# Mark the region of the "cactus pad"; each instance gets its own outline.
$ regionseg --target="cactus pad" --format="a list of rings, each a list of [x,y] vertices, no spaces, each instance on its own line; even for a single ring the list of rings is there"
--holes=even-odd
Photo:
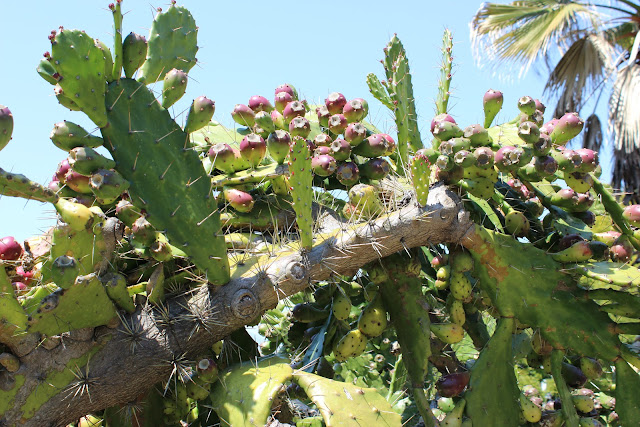
[[[311,156],[305,139],[301,138],[295,138],[291,145],[289,165],[290,176],[289,181],[291,195],[293,199],[292,205],[296,214],[296,221],[298,225],[302,247],[307,250],[311,248],[313,244],[312,233],[312,200],[313,196],[312,181],[313,176],[311,168]]]

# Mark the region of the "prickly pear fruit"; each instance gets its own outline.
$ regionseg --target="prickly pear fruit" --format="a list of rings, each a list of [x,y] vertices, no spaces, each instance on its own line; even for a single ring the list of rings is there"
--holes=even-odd
[[[378,292],[373,299],[361,313],[358,322],[358,329],[364,334],[369,337],[376,337],[381,335],[385,330],[387,326],[387,313],[384,307],[381,294]]]
[[[184,129],[185,133],[192,133],[206,126],[210,121],[215,111],[215,102],[204,96],[200,96],[194,99],[189,110]]]
[[[289,133],[283,130],[278,129],[273,132],[268,136],[267,141],[267,148],[271,157],[279,164],[283,164],[286,158],[289,153],[291,141],[291,137]]]
[[[291,94],[287,92],[280,92],[275,95],[275,111],[280,112],[278,113],[282,114],[286,106],[291,102],[295,100]],[[329,114],[328,112],[327,110],[327,114]]]
[[[352,305],[350,298],[349,298],[341,292],[336,292],[333,297],[332,310],[335,318],[339,320],[345,320],[349,317],[351,310]]]
[[[347,101],[344,95],[340,93],[336,92],[332,92],[325,100],[325,104],[327,108],[331,114],[341,114],[344,108],[347,103]]]
[[[592,397],[583,395],[573,395],[572,400],[574,405],[579,412],[586,414],[591,412],[595,407],[594,401],[593,401]]]
[[[466,401],[464,399],[460,399],[455,406],[445,417],[439,424],[440,427],[462,427],[463,423],[462,418],[464,413],[464,409],[466,405]]]
[[[267,146],[264,140],[261,136],[254,133],[250,133],[243,138],[239,145],[239,151],[241,156],[253,167],[257,167],[265,157],[267,149]]]
[[[569,187],[579,193],[584,193],[588,192],[591,188],[593,184],[593,180],[590,174],[586,173],[581,173],[577,172],[569,173],[565,172],[564,177],[565,181]]]
[[[474,267],[474,263],[473,259],[469,253],[465,251],[456,251],[452,254],[451,263],[451,267],[454,272],[458,272],[462,273],[472,271]]]
[[[576,112],[570,112],[572,113],[567,113],[560,118],[550,135],[553,144],[559,145],[563,145],[581,132],[584,126],[584,122]]]
[[[524,115],[529,116],[533,114],[535,112],[536,108],[535,100],[529,96],[524,96],[518,99],[518,108]]]
[[[295,116],[289,123],[289,133],[293,136],[298,136],[304,138],[308,136],[311,130],[310,124],[308,120],[304,117],[300,116]]]
[[[367,134],[367,130],[365,126],[360,123],[350,123],[344,131],[344,137],[347,142],[353,147],[357,146],[366,138]]]
[[[187,73],[179,69],[174,68],[167,72],[164,78],[163,83],[162,102],[161,104],[164,109],[168,108],[180,99],[186,91],[188,79]]]
[[[355,357],[361,354],[364,350],[366,348],[367,340],[366,336],[357,328],[346,333],[337,343],[333,350],[337,360],[340,361],[344,361],[351,357]]]
[[[442,341],[448,344],[454,344],[461,341],[464,337],[464,329],[460,325],[453,323],[431,323],[430,326],[431,331]]]
[[[11,261],[17,260],[22,256],[23,250],[22,246],[16,241],[13,236],[7,236],[0,239],[0,260]]]
[[[518,130],[518,136],[525,142],[529,144],[535,144],[539,140],[540,136],[540,131],[538,127],[535,123],[529,121],[525,121],[519,125]]]
[[[249,128],[253,127],[255,123],[255,112],[246,105],[242,104],[236,104],[231,114],[234,121],[240,125],[245,126]]]
[[[334,173],[337,168],[337,164],[335,159],[330,155],[321,154],[313,157],[311,163],[312,169],[315,174],[324,177],[329,176]]]
[[[250,193],[243,191],[239,189],[227,187],[223,191],[225,199],[229,204],[233,208],[240,212],[247,213],[251,211],[255,203],[254,199]]]
[[[513,235],[517,237],[523,237],[527,235],[530,229],[530,222],[522,212],[514,210],[511,210],[505,217],[505,228],[508,233]]]
[[[377,189],[373,186],[365,184],[358,184],[349,189],[349,198],[350,204],[356,208],[357,213],[367,217],[381,214],[384,208],[378,194]]]
[[[250,98],[248,104],[247,104],[250,109],[256,113],[263,111],[270,113],[275,109],[271,104],[268,99],[263,96],[255,95]]]
[[[482,125],[478,124],[467,126],[464,130],[463,137],[468,139],[473,147],[485,146],[491,143],[491,138],[488,133],[488,132]]]
[[[621,235],[613,244],[610,249],[610,256],[612,261],[619,262],[625,262],[629,260],[634,252],[634,248],[629,239],[626,235]]]
[[[451,294],[454,298],[458,300],[463,301],[467,299],[471,296],[472,291],[472,287],[471,283],[467,277],[462,273],[454,271],[451,275],[449,280],[450,284],[449,285]]]
[[[435,126],[432,132],[433,134],[438,140],[443,141],[448,140],[455,137],[462,137],[464,133],[458,126],[457,124],[446,121],[439,121]]]
[[[510,146],[503,146],[496,152],[494,158],[495,164],[502,172],[515,170],[519,165],[522,152],[521,148]]]
[[[340,183],[346,186],[350,186],[354,185],[358,182],[360,177],[359,170],[358,166],[353,162],[343,162],[338,165],[335,174],[336,177]]]
[[[469,372],[457,372],[446,374],[441,376],[436,383],[436,388],[441,395],[445,397],[454,397],[460,395],[468,385],[470,377]]]
[[[361,175],[369,179],[374,180],[380,180],[387,176],[392,168],[389,163],[386,159],[379,157],[370,159],[359,167],[361,172]]]
[[[423,207],[426,206],[428,197],[430,181],[430,173],[431,163],[425,154],[419,150],[411,161],[411,174],[413,186],[416,192],[416,199],[418,204]]]
[[[291,120],[296,117],[304,117],[306,113],[306,108],[303,102],[297,101],[292,101],[287,104],[284,109],[282,113],[284,118],[285,123],[288,125]]]
[[[463,305],[462,301],[457,299],[453,299],[450,304],[449,308],[450,320],[454,323],[463,326],[466,321],[466,316]]]
[[[349,123],[343,114],[334,114],[329,118],[328,125],[329,129],[332,133],[337,135],[343,133],[346,129]]]
[[[266,138],[268,135],[276,130],[276,126],[272,118],[271,113],[264,111],[258,111],[255,116],[255,125],[254,129],[258,127],[263,129],[266,135],[262,136]]]
[[[345,140],[341,138],[336,138],[330,145],[331,152],[329,153],[338,161],[345,161],[350,158],[351,150],[351,145]],[[380,178],[371,178],[374,179],[382,179]],[[380,166],[380,168],[384,168],[384,166]]]
[[[114,168],[116,165],[114,161],[103,156],[91,148],[85,146],[73,148],[69,153],[69,166],[75,171],[83,175],[90,175],[99,169],[107,169]]]
[[[522,414],[527,422],[535,423],[541,420],[542,413],[541,408],[530,400],[530,399],[521,393],[519,397]]]
[[[55,206],[63,221],[70,225],[72,230],[80,231],[88,229],[92,226],[96,215],[94,212],[87,207],[81,204],[72,202],[65,199],[59,199]]]
[[[9,108],[2,105],[0,105],[0,150],[2,150],[8,143],[11,140],[13,128],[13,117],[11,112]]]
[[[148,46],[146,38],[133,32],[131,32],[125,39],[123,42],[123,66],[126,78],[131,78],[137,69],[140,68],[146,59]]]
[[[292,318],[299,322],[305,323],[309,323],[325,319],[329,316],[330,313],[328,308],[324,309],[319,308],[314,305],[310,303],[301,303],[297,304],[292,308],[291,313]]]
[[[501,109],[503,102],[503,96],[502,92],[490,89],[485,94],[483,98],[483,106],[485,119],[484,124],[484,128],[489,128],[491,125],[495,117]]]
[[[112,169],[99,169],[92,174],[90,178],[90,183],[91,189],[99,204],[108,205],[113,203],[129,188],[129,184],[120,173]]]
[[[594,380],[599,378],[603,375],[603,370],[602,366],[598,360],[593,358],[587,357],[582,357],[580,360],[580,368],[585,375],[586,375],[588,379]]]
[[[240,170],[245,169],[250,167],[249,163],[241,156],[239,150],[232,147],[225,143],[219,143],[212,146],[208,152],[208,155],[211,160],[214,167],[225,173],[230,174]]]
[[[298,100],[298,95],[296,90],[294,86],[290,84],[286,83],[277,87],[274,92],[276,96],[279,93],[283,92],[287,93],[291,96],[292,96],[294,100]]]
[[[444,121],[451,122],[449,123],[457,124],[454,118],[448,114],[446,113],[441,113],[443,114],[439,114],[432,119],[430,126],[430,131],[433,133],[438,124]]]
[[[583,262],[589,260],[593,255],[593,251],[592,251],[588,241],[583,240],[575,243],[568,248],[556,253],[551,254],[552,258],[557,261],[562,263],[573,262]]]
[[[349,123],[358,122],[362,121],[366,117],[368,113],[368,105],[367,101],[361,98],[355,98],[346,103],[343,108],[342,113]]]
[[[55,146],[63,150],[68,151],[76,147],[86,146],[93,148],[100,147],[103,142],[102,138],[91,135],[82,127],[71,122],[65,121],[53,125],[54,127],[50,135],[51,140]]]
[[[623,211],[623,217],[632,225],[636,227],[640,227],[640,205],[636,204],[630,205],[625,207]]]

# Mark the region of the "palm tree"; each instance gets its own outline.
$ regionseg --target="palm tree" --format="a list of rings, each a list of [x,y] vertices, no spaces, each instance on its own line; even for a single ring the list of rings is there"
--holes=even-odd
[[[497,68],[506,65],[520,65],[520,76],[535,64],[549,71],[544,97],[557,100],[554,117],[559,117],[567,111],[580,111],[592,98],[597,104],[603,93],[609,94],[609,132],[613,141],[613,170],[612,185],[628,192],[627,201],[640,202],[640,57],[638,53],[640,21],[640,3],[627,0],[593,2],[589,1],[543,0],[520,0],[507,4],[483,3],[470,24],[472,40],[476,58],[480,64],[487,63]],[[602,131],[599,118],[592,113],[586,121],[583,146],[599,150],[602,142]]]

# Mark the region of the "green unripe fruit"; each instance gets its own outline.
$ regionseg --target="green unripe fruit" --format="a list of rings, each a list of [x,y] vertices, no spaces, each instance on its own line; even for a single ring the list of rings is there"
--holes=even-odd
[[[513,235],[517,237],[523,237],[528,234],[530,229],[530,225],[529,221],[523,213],[518,211],[513,210],[505,216],[505,228],[508,233]]]
[[[443,265],[443,266],[439,268],[436,272],[436,278],[440,280],[444,280],[445,281],[449,279],[451,275],[451,267],[447,265]]]
[[[7,106],[0,105],[0,151],[4,148],[12,138],[12,133],[14,125],[13,117],[11,112]]]
[[[335,318],[339,320],[344,320],[348,319],[352,306],[351,300],[341,292],[336,292],[333,297],[332,310]]]
[[[602,366],[597,359],[592,358],[588,357],[582,357],[580,360],[580,368],[587,377],[592,380],[598,379],[602,376],[603,372]]]
[[[472,290],[472,286],[470,281],[463,273],[453,272],[450,278],[449,283],[450,291],[452,296],[456,299],[462,301],[467,300],[471,296]]]
[[[588,192],[591,188],[593,184],[593,180],[590,174],[586,173],[573,172],[573,173],[564,173],[564,179],[568,186],[575,191],[579,193],[584,193]]]
[[[489,128],[491,125],[495,117],[501,109],[503,102],[503,96],[502,92],[490,89],[485,94],[483,98],[483,106],[485,119],[484,124],[484,128]]]
[[[186,391],[187,389],[187,395],[190,399],[199,400],[204,400],[209,396],[211,384],[206,382],[201,381],[197,376],[195,378],[187,382]]]
[[[442,341],[448,344],[454,344],[461,341],[464,337],[464,329],[460,325],[453,323],[431,323],[430,326],[431,331]]]
[[[574,405],[579,412],[587,414],[591,412],[595,407],[594,401],[590,396],[580,395],[573,395],[572,400]]]
[[[366,347],[367,339],[365,335],[357,328],[346,333],[337,343],[333,351],[337,360],[341,362],[346,360],[351,357],[355,357],[363,353]]]
[[[179,69],[174,68],[165,75],[163,83],[162,102],[162,107],[166,109],[176,102],[185,94],[188,80],[187,73]]]
[[[146,38],[133,32],[131,32],[125,39],[123,42],[123,66],[126,78],[131,78],[137,69],[141,67],[146,60],[148,44]]]
[[[463,304],[461,300],[455,299],[451,303],[449,310],[450,318],[452,322],[461,326],[466,322],[466,317]]]
[[[535,423],[541,420],[542,414],[541,408],[535,404],[527,397],[521,393],[519,397],[522,414],[524,418],[527,422]]]
[[[474,269],[474,263],[473,259],[469,253],[464,251],[459,251],[454,253],[452,258],[451,265],[454,272],[462,272],[462,273],[470,271]]]
[[[519,125],[518,130],[518,136],[525,142],[531,145],[537,143],[540,138],[540,131],[538,127],[535,123],[529,121],[525,121]]]
[[[52,141],[55,146],[63,150],[68,151],[76,147],[84,146],[94,148],[102,146],[103,142],[102,138],[91,135],[82,127],[71,122],[66,121],[55,124],[50,136]]]
[[[194,99],[190,107],[186,122],[184,129],[185,133],[192,133],[208,125],[215,111],[215,102],[204,96],[200,96]]]
[[[518,101],[518,108],[523,114],[527,116],[531,116],[535,111],[536,109],[535,100],[529,96],[522,96]]]
[[[385,330],[387,326],[387,313],[383,306],[381,294],[377,292],[376,296],[370,304],[362,311],[358,321],[358,329],[367,336],[372,337],[380,336]]]
[[[329,309],[321,309],[309,303],[301,303],[294,306],[291,312],[291,316],[296,320],[303,323],[309,323],[328,318],[329,313]]]
[[[494,191],[494,181],[488,178],[477,177],[474,179],[469,179],[465,178],[460,181],[461,186],[467,191],[474,196],[479,198],[485,200],[492,198]]]

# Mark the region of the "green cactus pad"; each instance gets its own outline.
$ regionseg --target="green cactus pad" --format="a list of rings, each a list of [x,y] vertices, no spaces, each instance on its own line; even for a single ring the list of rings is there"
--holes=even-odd
[[[388,108],[392,110],[395,108],[391,99],[387,93],[384,87],[378,78],[375,74],[371,73],[367,75],[367,82],[369,89],[373,96],[377,99]]]
[[[442,57],[440,69],[441,69],[441,74],[438,83],[438,93],[436,103],[436,114],[442,114],[447,113],[447,110],[450,93],[450,86],[452,75],[453,55],[452,57],[453,43],[453,37],[450,30],[445,29],[442,42]]]
[[[209,282],[221,285],[229,280],[229,270],[224,239],[220,232],[219,213],[211,191],[211,185],[196,151],[183,149],[188,142],[188,137],[170,117],[168,112],[159,105],[150,91],[138,82],[128,79],[121,79],[110,84],[107,96],[109,126],[102,130],[105,145],[118,165],[117,170],[131,183],[129,190],[133,204],[147,212],[147,219],[157,230],[165,230],[170,243],[187,253],[198,267],[208,274]]]
[[[38,332],[48,336],[58,335],[64,332],[90,327],[95,327],[107,324],[116,314],[116,310],[104,287],[95,274],[79,276],[71,287],[67,289],[61,289],[44,298],[35,312],[29,313],[28,332]]]
[[[22,307],[16,298],[12,285],[2,263],[0,263],[0,343],[8,344],[14,341],[16,335],[24,333],[27,325],[27,317]]]
[[[308,146],[306,140],[302,138],[295,138],[291,144],[289,159],[289,169],[290,175],[289,182],[291,195],[293,199],[292,205],[296,214],[296,221],[298,225],[302,247],[307,250],[311,249],[313,242],[312,233],[313,227],[311,214],[313,193],[312,185],[313,173],[311,167],[311,158]]]
[[[615,285],[616,287],[627,288],[629,292],[637,294],[640,283],[640,270],[632,265],[623,263],[603,261],[603,262],[584,263],[576,266],[575,271],[589,278],[597,280],[606,284]]]
[[[107,125],[107,118],[105,104],[105,87],[106,83],[105,68],[105,59],[103,53],[95,44],[94,40],[84,32],[77,30],[61,30],[56,36],[52,43],[51,61],[62,78],[58,83],[66,96],[72,100],[99,128]]]
[[[615,363],[616,371],[616,383],[615,396],[616,398],[615,409],[619,416],[622,426],[630,426],[636,424],[640,418],[640,407],[638,397],[640,390],[640,378],[637,372],[625,361],[620,359]]]
[[[356,427],[369,426],[402,426],[401,416],[395,412],[385,398],[380,395],[375,388],[361,388],[352,384],[335,381],[311,373],[295,372],[294,379],[302,388],[319,409],[327,427],[336,426],[352,426]]]
[[[462,241],[463,246],[470,250],[474,258],[476,267],[475,273],[479,279],[477,285],[488,294],[500,314],[506,317],[517,316],[520,322],[540,329],[544,338],[557,348],[571,349],[581,355],[601,358],[612,362],[618,357],[620,343],[613,331],[612,324],[606,313],[602,313],[596,303],[584,298],[584,291],[578,288],[572,277],[562,272],[562,267],[543,251],[529,244],[517,243],[509,237],[475,226]],[[514,250],[516,243],[519,250]]]
[[[194,19],[189,11],[185,8],[173,4],[165,11],[157,14],[151,28],[148,40],[148,47],[146,60],[140,69],[138,80],[143,83],[150,84],[162,80],[167,72],[174,68],[187,72],[196,64],[197,40],[197,27]]]
[[[427,156],[423,154],[419,153],[412,159],[411,166],[411,174],[413,186],[416,191],[416,196],[418,204],[423,207],[426,206],[429,191],[431,164]]]
[[[258,362],[248,362],[231,367],[227,372],[221,374],[218,381],[213,386],[210,394],[212,407],[218,415],[222,425],[234,426],[242,426],[265,425],[274,399],[285,382],[289,381],[292,377],[293,371],[287,359],[274,357],[264,359]]]
[[[515,324],[515,318],[499,318],[494,334],[481,352],[471,371],[469,390],[465,393],[466,407],[466,413],[471,419],[474,425],[485,426],[518,426],[520,410],[519,399],[519,391],[514,371],[514,364],[512,354],[512,334]]]
[[[56,85],[58,83],[58,79],[53,75],[57,72],[55,68],[48,59],[44,58],[40,62],[37,67],[36,70],[41,77],[45,80],[52,85]]]

